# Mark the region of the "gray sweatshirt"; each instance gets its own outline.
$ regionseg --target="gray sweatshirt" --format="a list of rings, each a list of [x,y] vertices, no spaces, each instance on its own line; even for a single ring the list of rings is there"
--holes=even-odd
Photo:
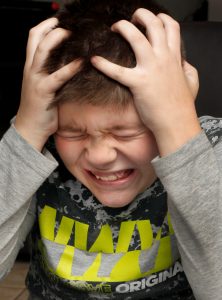
[[[204,131],[174,153],[166,157],[154,159],[153,164],[157,174],[163,184],[168,195],[168,205],[172,223],[181,257],[183,267],[196,299],[207,300],[211,299],[216,300],[221,299],[222,289],[222,264],[220,258],[222,251],[222,225],[221,218],[222,214],[221,195],[221,189],[222,145],[221,141],[222,131],[222,120],[206,117],[200,120]],[[35,221],[35,211],[36,204],[33,196],[36,191],[57,166],[57,163],[48,151],[41,153],[37,152],[21,138],[12,125],[2,139],[0,145],[1,160],[0,165],[0,201],[1,205],[0,218],[0,277],[3,278],[12,268],[18,252],[31,229]]]

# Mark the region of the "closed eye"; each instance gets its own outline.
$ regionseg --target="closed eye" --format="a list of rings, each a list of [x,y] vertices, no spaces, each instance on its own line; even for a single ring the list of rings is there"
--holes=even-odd
[[[136,139],[137,139],[143,136],[143,134],[141,133],[135,133],[133,134],[114,134],[113,137],[118,140],[126,141],[130,141]]]
[[[130,140],[134,138],[136,136],[130,135],[113,135],[115,139],[124,140]]]
[[[63,139],[72,141],[76,141],[81,140],[87,138],[88,135],[85,133],[56,133],[55,136],[56,136]]]
[[[136,139],[141,137],[148,132],[147,131],[147,130],[143,128],[139,129],[141,130],[124,130],[113,132],[113,137],[117,139],[124,140],[129,140]]]

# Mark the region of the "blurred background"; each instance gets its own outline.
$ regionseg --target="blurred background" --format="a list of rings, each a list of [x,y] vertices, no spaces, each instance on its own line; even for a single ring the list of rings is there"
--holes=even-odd
[[[58,1],[40,0],[36,1],[32,0],[0,0],[0,34],[1,38],[0,57],[0,70],[1,74],[0,87],[0,101],[1,105],[0,114],[0,135],[8,128],[10,119],[15,115],[19,104],[22,74],[25,58],[25,51],[28,34],[29,29],[37,24],[41,21],[53,15],[58,9],[64,5],[65,0]],[[222,0],[157,0],[161,5],[166,7],[175,19],[181,22],[201,22],[205,21],[220,22],[222,21]]]

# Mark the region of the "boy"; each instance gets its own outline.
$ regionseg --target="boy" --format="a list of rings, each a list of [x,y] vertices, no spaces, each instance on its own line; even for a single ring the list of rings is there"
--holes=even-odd
[[[31,299],[220,299],[221,285],[219,260],[221,251],[220,198],[220,169],[218,155],[221,148],[219,120],[204,119],[203,124],[213,145],[207,139],[199,124],[194,105],[198,82],[195,70],[181,59],[179,27],[167,14],[159,14],[159,8],[149,1],[102,1],[77,1],[67,7],[66,11],[59,14],[57,19],[53,18],[43,22],[31,31],[28,43],[21,102],[15,121],[15,128],[10,128],[2,141],[2,164],[7,161],[8,165],[3,180],[1,227],[1,275],[5,274],[13,263],[22,242],[32,227],[32,253],[30,269],[27,279]],[[49,145],[57,160],[62,160],[54,173],[57,163],[43,146],[53,133],[55,138],[56,151]],[[28,200],[35,193],[34,199]]]

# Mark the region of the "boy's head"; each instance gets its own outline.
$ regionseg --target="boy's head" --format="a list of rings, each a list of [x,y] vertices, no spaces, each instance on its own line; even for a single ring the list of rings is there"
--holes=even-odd
[[[71,33],[70,37],[60,44],[57,48],[53,50],[45,65],[47,72],[51,73],[73,60],[81,58],[83,62],[81,69],[76,75],[59,90],[54,101],[57,102],[74,101],[80,103],[89,103],[96,105],[114,104],[115,107],[124,107],[132,101],[132,97],[129,89],[117,82],[107,77],[92,66],[90,58],[95,55],[103,56],[113,62],[126,67],[133,67],[136,63],[134,54],[129,44],[117,33],[111,31],[111,26],[116,22],[123,19],[130,21],[132,16],[136,9],[141,8],[145,8],[156,14],[165,11],[151,0],[76,0],[65,7],[65,9],[58,13],[57,17],[59,21],[58,27],[68,29]],[[143,31],[142,26],[139,30]]]
[[[135,10],[140,7],[147,8],[156,14],[163,11],[150,0],[103,0],[85,1],[79,0],[68,6],[65,11],[58,13],[59,26],[72,32],[71,36],[53,51],[45,65],[46,70],[50,73],[73,60],[81,58],[83,62],[78,73],[58,91],[55,101],[58,105],[59,117],[59,126],[55,138],[57,150],[67,169],[86,186],[87,186],[102,204],[112,207],[121,207],[130,203],[137,195],[145,190],[155,179],[155,174],[150,162],[157,153],[156,143],[152,134],[141,121],[135,109],[129,89],[102,74],[91,65],[90,58],[94,55],[100,55],[116,63],[130,68],[135,65],[135,57],[129,45],[119,34],[112,32],[110,28],[112,24],[121,19],[130,20]]]

